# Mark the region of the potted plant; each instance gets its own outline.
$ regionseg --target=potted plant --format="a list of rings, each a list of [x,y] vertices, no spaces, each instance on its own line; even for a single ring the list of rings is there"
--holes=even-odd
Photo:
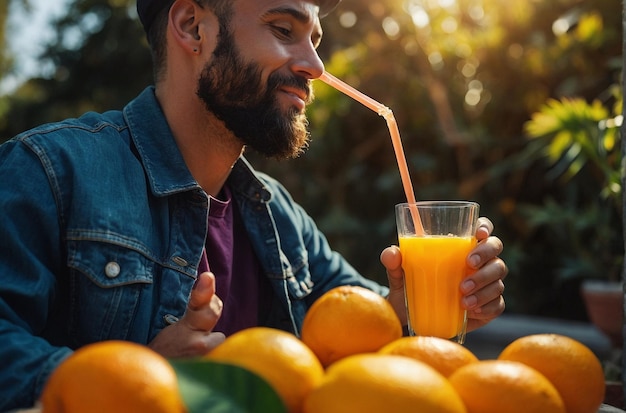
[[[612,341],[613,355],[603,363],[607,384],[607,402],[621,407],[623,403],[622,367],[624,315],[624,286],[622,274],[624,270],[624,208],[621,170],[622,164],[620,127],[623,123],[623,96],[621,87],[614,85],[611,89],[611,108],[597,100],[589,103],[580,98],[564,98],[560,100],[548,100],[524,127],[531,140],[529,151],[538,151],[544,154],[550,168],[548,178],[560,179],[570,196],[565,204],[546,199],[544,206],[527,209],[532,225],[548,227],[557,245],[568,251],[558,270],[557,279],[581,278],[580,291],[590,321]],[[578,185],[570,185],[575,180]]]
[[[557,276],[562,279],[577,277],[584,280],[581,285],[581,291],[590,321],[608,336],[616,348],[622,348],[623,305],[624,297],[622,277],[624,252],[622,213],[621,154],[619,129],[622,123],[622,95],[620,86],[614,85],[611,89],[611,108],[597,99],[590,103],[581,98],[551,99],[536,112],[524,127],[533,144],[533,149],[544,153],[549,165],[548,178],[560,179],[564,186],[576,180],[577,185],[572,185],[565,190],[571,196],[565,204],[548,199],[542,207],[528,210],[533,224],[553,227],[551,232],[570,253],[561,263]]]

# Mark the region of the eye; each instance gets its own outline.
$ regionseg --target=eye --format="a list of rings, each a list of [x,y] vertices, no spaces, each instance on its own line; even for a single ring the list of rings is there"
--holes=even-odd
[[[290,27],[287,27],[279,25],[271,25],[272,31],[278,35],[279,37],[286,38],[290,38],[292,34],[292,31]]]

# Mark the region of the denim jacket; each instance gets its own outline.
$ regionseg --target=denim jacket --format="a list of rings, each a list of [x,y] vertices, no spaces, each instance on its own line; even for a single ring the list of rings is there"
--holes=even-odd
[[[122,111],[84,114],[81,118],[45,125],[20,134],[0,147],[0,271],[0,410],[33,405],[53,369],[74,349],[92,342],[115,338],[148,344],[163,327],[183,316],[201,256],[207,230],[208,197],[188,171],[152,89],[148,88]],[[361,285],[385,295],[388,289],[360,276],[338,253],[333,252],[313,221],[276,180],[253,170],[242,156],[234,166],[228,182],[259,261],[274,290],[274,312],[268,325],[298,333],[306,310],[321,293],[341,284]]]

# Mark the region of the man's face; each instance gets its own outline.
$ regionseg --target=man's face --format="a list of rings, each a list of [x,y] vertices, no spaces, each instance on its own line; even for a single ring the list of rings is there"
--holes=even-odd
[[[265,40],[264,45],[265,54],[255,58],[244,59],[235,39],[237,35],[232,28],[239,26],[228,23],[226,31],[223,25],[218,43],[211,60],[205,67],[198,81],[197,93],[209,111],[225,123],[226,127],[246,145],[269,157],[284,158],[295,157],[305,149],[309,141],[308,124],[304,111],[305,105],[312,101],[312,91],[309,78],[319,76],[319,73],[310,74],[293,70],[286,53],[290,49],[283,46],[285,42],[281,37],[293,29],[289,24],[284,24],[285,19],[279,20],[276,26],[263,24],[265,18],[273,16],[273,12],[261,14],[260,24],[250,26],[253,30],[256,26],[261,32],[257,34],[259,41],[263,41],[264,31],[271,32],[270,42],[275,38],[277,47],[268,46]],[[260,65],[259,60],[272,62],[276,67]],[[315,46],[319,41],[320,34],[315,37]],[[232,19],[238,19],[236,11]],[[307,39],[310,45],[312,36]],[[247,45],[252,49],[256,45]]]

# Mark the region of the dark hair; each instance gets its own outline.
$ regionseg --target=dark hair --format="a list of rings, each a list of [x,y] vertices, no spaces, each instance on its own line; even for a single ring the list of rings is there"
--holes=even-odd
[[[167,39],[166,35],[169,11],[175,0],[169,0],[166,7],[163,7],[156,16],[147,34],[147,38],[151,50],[153,65],[153,73],[156,83],[160,79],[166,66],[166,45]],[[202,7],[204,6],[208,7],[215,13],[218,18],[220,27],[219,34],[229,30],[232,13],[232,0],[193,0]]]

